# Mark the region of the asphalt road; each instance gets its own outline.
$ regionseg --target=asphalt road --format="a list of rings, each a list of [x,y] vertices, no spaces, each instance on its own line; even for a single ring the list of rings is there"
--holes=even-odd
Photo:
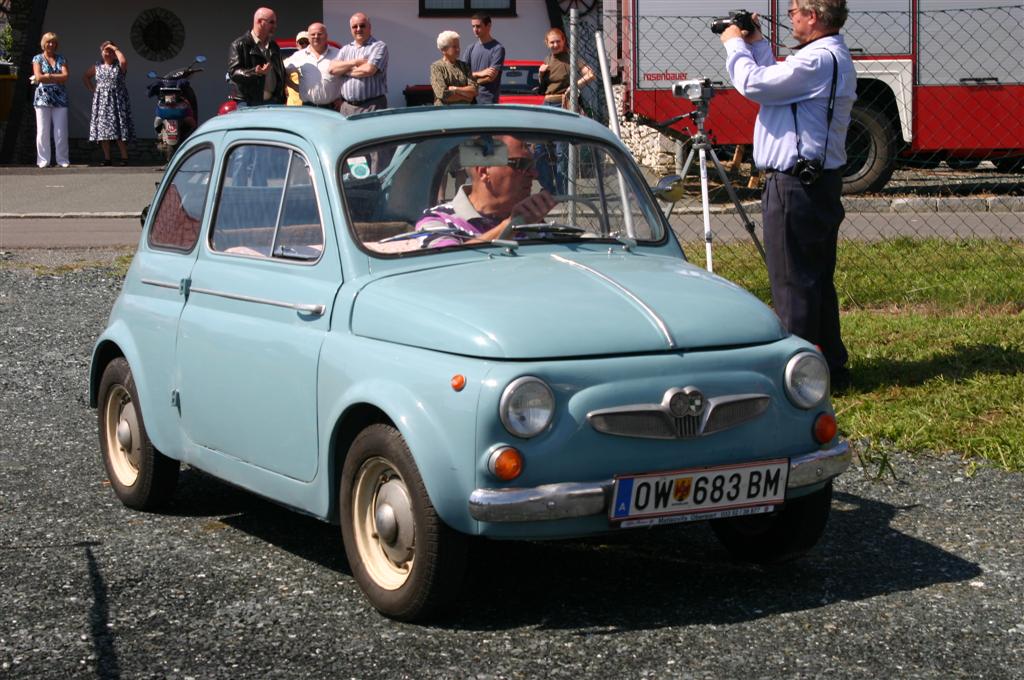
[[[1024,678],[1024,476],[983,468],[971,477],[955,457],[913,459],[893,451],[895,474],[879,482],[853,468],[837,482],[833,514],[824,540],[808,557],[784,568],[764,569],[731,562],[705,525],[635,531],[592,541],[482,544],[458,606],[448,618],[427,627],[393,623],[368,608],[347,569],[338,530],[230,487],[193,470],[184,470],[173,506],[163,514],[140,514],[120,506],[105,480],[98,450],[95,416],[85,399],[90,349],[121,283],[102,266],[75,267],[73,260],[96,260],[96,251],[14,251],[0,259],[0,584],[0,677],[263,678],[885,678]]]

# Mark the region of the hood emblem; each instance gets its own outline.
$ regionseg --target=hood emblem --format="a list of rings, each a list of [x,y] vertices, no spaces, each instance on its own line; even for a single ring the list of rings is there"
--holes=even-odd
[[[695,387],[690,386],[677,390],[670,390],[666,396],[668,401],[669,409],[673,416],[680,418],[688,416],[692,417],[701,415],[705,407],[706,401],[701,391]]]

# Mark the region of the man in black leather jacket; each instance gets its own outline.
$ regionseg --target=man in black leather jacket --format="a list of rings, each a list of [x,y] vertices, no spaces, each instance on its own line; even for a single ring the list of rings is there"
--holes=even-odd
[[[269,8],[261,7],[254,14],[252,30],[244,34],[232,42],[229,55],[228,74],[235,86],[238,95],[249,106],[267,104],[285,104],[285,92],[286,76],[278,44],[272,39],[277,23],[276,14]]]

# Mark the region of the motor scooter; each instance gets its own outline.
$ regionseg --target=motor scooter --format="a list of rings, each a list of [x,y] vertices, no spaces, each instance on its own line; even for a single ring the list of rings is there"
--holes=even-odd
[[[157,147],[163,153],[166,160],[170,159],[178,147],[197,127],[197,115],[198,107],[196,95],[189,81],[191,76],[204,70],[196,65],[206,62],[206,56],[198,55],[188,67],[172,71],[162,76],[158,76],[155,71],[149,71],[147,75],[154,83],[150,85],[148,90],[149,96],[157,98],[154,122],[154,129],[157,135]]]

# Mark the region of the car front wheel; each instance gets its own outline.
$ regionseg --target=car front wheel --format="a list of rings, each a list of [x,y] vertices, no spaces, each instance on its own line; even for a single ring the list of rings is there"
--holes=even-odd
[[[139,510],[153,510],[164,504],[173,494],[177,481],[180,463],[160,453],[148,438],[131,369],[124,358],[116,358],[106,366],[100,382],[98,420],[100,444],[108,477],[114,492],[124,505]]]
[[[712,520],[711,526],[720,541],[732,555],[740,560],[762,564],[779,564],[799,558],[816,545],[822,535],[830,513],[832,496],[832,483],[830,480],[821,490],[786,502],[781,510],[770,514]]]
[[[373,606],[387,617],[408,621],[427,618],[450,602],[457,593],[465,569],[468,538],[451,529],[437,516],[407,445],[399,432],[389,425],[377,424],[368,427],[359,434],[350,448],[342,470],[340,493],[340,522],[347,558],[354,577]]]

